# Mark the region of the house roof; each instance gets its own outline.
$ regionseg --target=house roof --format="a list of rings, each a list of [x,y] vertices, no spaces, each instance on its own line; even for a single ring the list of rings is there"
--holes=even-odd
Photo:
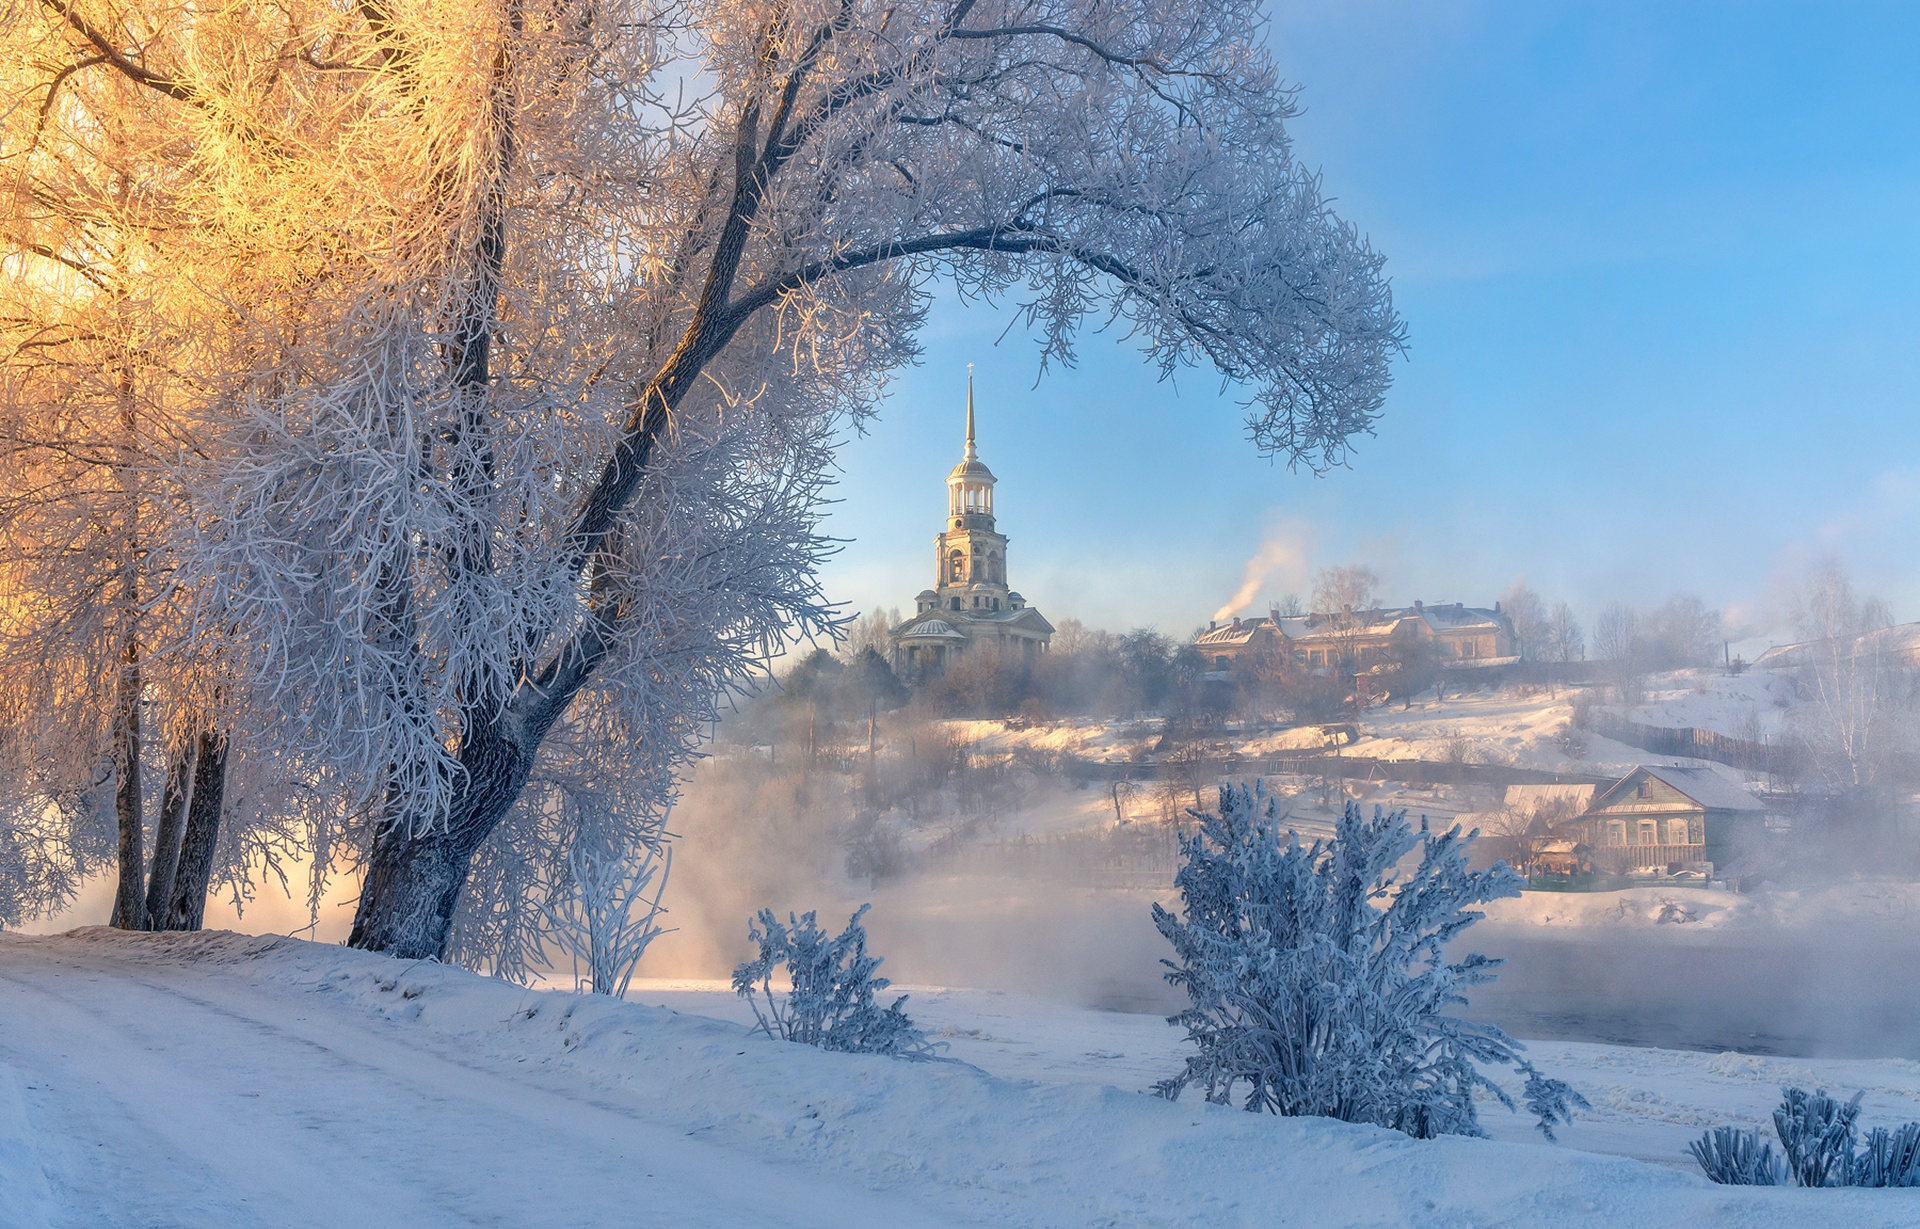
[[[1200,647],[1245,647],[1262,629],[1276,631],[1294,643],[1354,634],[1395,634],[1405,624],[1418,623],[1433,631],[1482,628],[1498,631],[1504,627],[1504,616],[1495,610],[1454,605],[1367,609],[1338,616],[1320,613],[1308,615],[1243,618],[1199,633],[1193,642]]]
[[[1629,786],[1643,776],[1653,777],[1705,809],[1744,812],[1762,812],[1765,806],[1742,786],[1731,780],[1717,769],[1705,766],[1642,765],[1637,767],[1596,799],[1588,810],[1596,811],[1610,804]]]
[[[1877,656],[1910,663],[1920,663],[1920,623],[1906,623],[1878,629],[1852,639],[1845,653],[1850,658]],[[1771,647],[1756,660],[1755,666],[1766,669],[1786,669],[1810,664],[1825,654],[1830,660],[1834,642],[1829,639]]]
[[[1582,810],[1591,806],[1599,787],[1593,784],[1513,784],[1505,787],[1504,804],[1507,808],[1536,807],[1543,803],[1562,802]]]
[[[1198,634],[1195,640],[1195,645],[1209,647],[1246,645],[1262,627],[1271,627],[1271,620],[1262,618],[1237,620]]]

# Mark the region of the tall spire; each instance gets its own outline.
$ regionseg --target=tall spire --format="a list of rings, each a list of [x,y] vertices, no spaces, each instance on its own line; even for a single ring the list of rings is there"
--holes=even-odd
[[[973,364],[969,363],[968,370],[966,432],[965,450],[963,460],[969,462],[977,460],[977,453],[975,445],[975,430],[973,380]]]

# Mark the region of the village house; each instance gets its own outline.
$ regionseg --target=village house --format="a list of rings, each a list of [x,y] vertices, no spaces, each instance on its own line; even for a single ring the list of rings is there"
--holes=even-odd
[[[1763,804],[1716,769],[1703,766],[1640,766],[1598,795],[1570,828],[1596,873],[1671,875],[1689,873],[1710,876],[1730,864],[1734,850],[1763,822]]]
[[[1492,609],[1466,607],[1458,603],[1431,606],[1417,600],[1411,607],[1284,616],[1276,609],[1264,618],[1236,618],[1227,624],[1211,623],[1193,642],[1212,670],[1227,670],[1244,654],[1271,651],[1288,653],[1309,669],[1332,669],[1342,666],[1357,673],[1405,656],[1422,646],[1442,668],[1471,669],[1510,664],[1518,659],[1518,647],[1512,624],[1497,602]]]
[[[892,666],[903,675],[916,676],[943,670],[963,653],[980,646],[1031,655],[1046,651],[1055,628],[1020,595],[1007,587],[1007,537],[997,531],[994,513],[994,474],[977,458],[973,382],[969,375],[963,460],[948,475],[949,498],[946,525],[936,537],[936,586],[917,595],[915,616],[891,629]]]

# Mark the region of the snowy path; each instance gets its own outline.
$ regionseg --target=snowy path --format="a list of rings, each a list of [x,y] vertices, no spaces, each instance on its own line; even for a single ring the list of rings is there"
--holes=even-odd
[[[135,936],[95,929],[46,939],[0,934],[0,1227],[20,1226],[733,1226],[993,1225],[1002,1227],[1469,1226],[1909,1226],[1920,1222],[1920,1192],[1723,1189],[1681,1170],[1536,1143],[1456,1139],[1414,1141],[1392,1132],[1316,1119],[1279,1119],[1069,1080],[1000,1078],[966,1065],[827,1054],[751,1036],[737,1024],[640,1004],[523,989],[446,967],[407,964],[321,944],[226,934]],[[1051,1067],[1047,1052],[1081,1043],[1073,1063],[1135,1086],[1150,1052],[1083,1046],[1064,1017],[1047,1023],[1008,999],[958,1049]]]
[[[904,1200],[854,1191],[651,1124],[629,1109],[550,1090],[531,1072],[433,1051],[320,999],[298,1014],[262,1015],[257,1000],[214,983],[185,988],[105,962],[11,946],[0,969],[0,1062],[20,1072],[59,1225],[220,1226],[289,1225],[887,1225],[957,1223]]]

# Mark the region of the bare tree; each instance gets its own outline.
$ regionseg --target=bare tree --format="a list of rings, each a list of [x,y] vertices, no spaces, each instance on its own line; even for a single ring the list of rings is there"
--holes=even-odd
[[[1828,557],[1806,578],[1793,596],[1790,610],[1796,634],[1802,640],[1805,663],[1795,672],[1802,692],[1812,700],[1813,719],[1805,724],[1801,735],[1838,785],[1849,790],[1873,783],[1890,747],[1896,744],[1893,676],[1894,664],[1885,658],[1876,639],[1867,634],[1892,622],[1886,604],[1877,598],[1859,599],[1847,571],[1836,559]]]
[[[1316,612],[1337,617],[1350,612],[1365,612],[1376,605],[1379,580],[1371,568],[1363,565],[1325,567],[1316,574],[1313,592],[1313,607]]]
[[[860,658],[864,652],[871,650],[883,658],[891,658],[891,629],[901,621],[899,611],[894,608],[881,608],[855,621],[848,627],[846,637],[840,648],[841,658],[850,663]]]
[[[1719,611],[1708,608],[1699,597],[1689,594],[1674,594],[1661,606],[1642,617],[1642,630],[1650,665],[1657,670],[1711,665],[1720,659],[1722,647],[1722,619]]]
[[[1616,603],[1604,609],[1594,627],[1594,652],[1604,662],[1614,685],[1619,703],[1629,707],[1639,702],[1646,670],[1647,651],[1639,613],[1627,605]]]
[[[1559,601],[1553,607],[1546,620],[1543,631],[1541,648],[1543,660],[1565,663],[1584,659],[1586,650],[1583,630],[1569,605]]]
[[[1585,657],[1584,633],[1570,606],[1564,602],[1557,602],[1546,617],[1539,634],[1538,657],[1542,662],[1562,664],[1580,660]],[[1547,673],[1550,695],[1556,681],[1554,673],[1549,669]]]
[[[1500,603],[1503,613],[1508,617],[1519,645],[1521,655],[1534,660],[1543,660],[1548,620],[1547,610],[1539,595],[1522,580],[1515,582],[1503,596]]]
[[[194,418],[203,442],[186,461],[196,506],[184,567],[200,634],[218,627],[244,652],[251,732],[331,771],[377,814],[353,943],[410,957],[441,955],[473,860],[522,797],[549,735],[580,705],[603,707],[672,763],[688,754],[724,689],[795,624],[820,628],[818,508],[840,428],[872,410],[886,372],[909,357],[936,278],[973,297],[1026,291],[1022,309],[1048,360],[1070,361],[1078,325],[1091,313],[1124,321],[1163,375],[1202,362],[1247,388],[1250,436],[1262,451],[1319,469],[1376,418],[1401,334],[1375,252],[1329,210],[1285,136],[1295,96],[1279,82],[1250,1],[1099,4],[1078,0],[555,4],[289,5],[216,19],[43,0],[21,38],[64,75],[117,77],[172,131],[203,142],[203,156],[179,169],[196,272],[230,318]]]

